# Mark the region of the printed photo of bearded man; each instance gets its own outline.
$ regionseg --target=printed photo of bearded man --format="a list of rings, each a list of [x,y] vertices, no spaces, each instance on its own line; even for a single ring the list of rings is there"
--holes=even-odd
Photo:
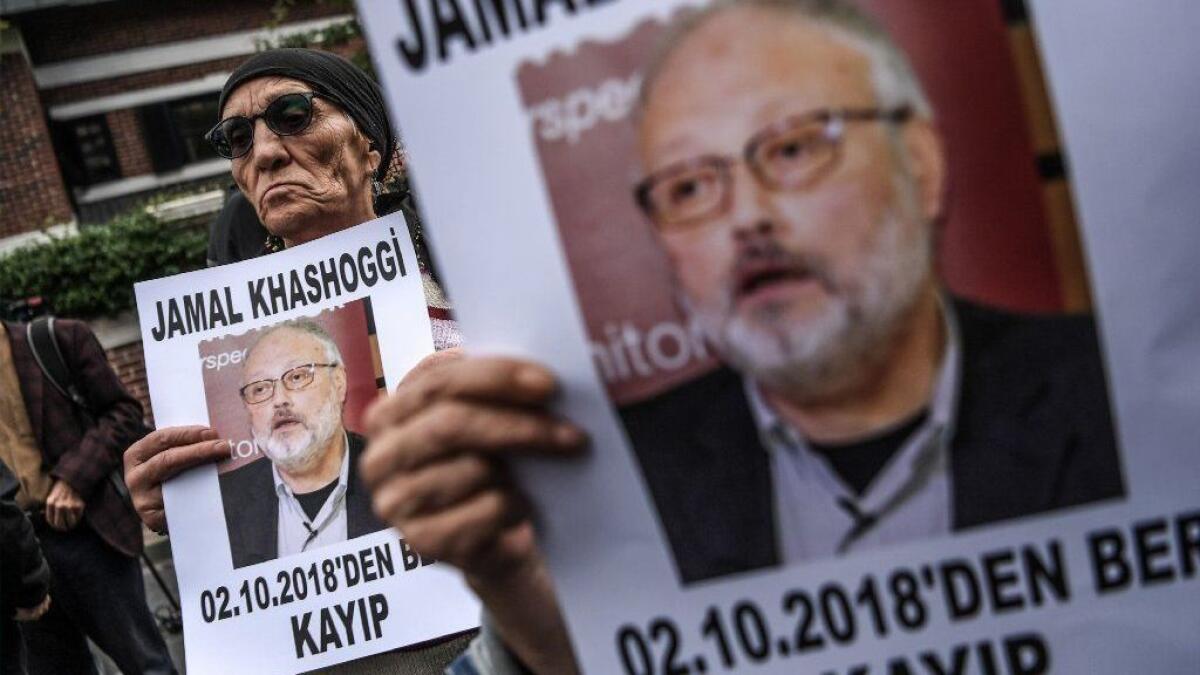
[[[247,351],[238,393],[249,415],[254,446],[270,461],[257,460],[220,476],[220,484],[234,567],[239,568],[344,541],[385,528],[372,511],[369,498],[357,476],[357,460],[366,444],[364,438],[345,429],[343,415],[347,389],[346,372],[338,345],[320,325],[310,320],[296,320],[268,328]]]
[[[638,122],[638,149],[644,173],[633,194],[671,264],[679,301],[724,363],[717,371],[621,412],[683,583],[947,535],[968,528],[1121,496],[1124,490],[1099,345],[1091,316],[1021,316],[972,303],[945,290],[935,274],[935,229],[944,209],[948,165],[931,106],[906,56],[880,26],[849,3],[838,0],[739,0],[713,3],[676,26],[645,73]]]

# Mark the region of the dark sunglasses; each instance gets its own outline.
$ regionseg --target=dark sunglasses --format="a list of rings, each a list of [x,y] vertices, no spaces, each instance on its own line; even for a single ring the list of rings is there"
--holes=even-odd
[[[243,116],[234,116],[222,120],[205,134],[205,138],[220,156],[227,159],[235,159],[246,155],[253,146],[255,123],[260,117],[272,132],[280,136],[296,135],[307,129],[313,119],[313,98],[322,95],[312,92],[299,92],[285,94],[273,100],[261,113],[247,117]]]

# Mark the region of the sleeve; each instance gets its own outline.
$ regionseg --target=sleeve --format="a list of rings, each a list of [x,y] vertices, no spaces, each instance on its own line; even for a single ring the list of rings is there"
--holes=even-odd
[[[224,229],[222,226],[222,220],[224,213],[224,208],[213,217],[208,226],[208,239],[206,251],[206,267],[214,267],[227,263],[226,257],[223,253],[222,246],[225,242]]]
[[[0,583],[4,595],[3,612],[10,617],[15,609],[33,607],[42,601],[48,592],[50,574],[31,524],[25,515],[11,499],[0,499],[0,553],[2,560],[0,567],[3,577]]]
[[[86,431],[79,445],[63,453],[51,471],[52,476],[65,482],[86,498],[107,475],[121,465],[121,457],[126,448],[144,434],[141,404],[126,391],[109,364],[102,348],[95,336],[82,322],[65,320],[59,323],[59,337],[63,356],[76,384],[94,415],[94,423]]]
[[[447,667],[445,675],[533,675],[530,671],[515,658],[504,644],[499,636],[491,626],[489,616],[485,613],[482,620],[479,634],[471,641],[466,651]]]

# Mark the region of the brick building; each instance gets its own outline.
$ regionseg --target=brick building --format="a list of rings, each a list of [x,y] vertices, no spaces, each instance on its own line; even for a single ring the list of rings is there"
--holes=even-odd
[[[0,0],[0,239],[61,222],[97,223],[157,192],[228,182],[228,162],[216,157],[201,136],[215,122],[217,95],[228,73],[256,48],[257,42],[321,28],[351,20],[347,2],[295,2],[282,23],[272,29],[274,0],[156,0],[152,3],[136,0]]]
[[[301,0],[291,6],[282,22],[275,21],[275,0],[0,0],[0,250],[7,250],[50,226],[61,230],[102,221],[156,194],[194,191],[230,184],[229,161],[217,158],[201,137],[215,122],[218,94],[227,76],[260,43],[344,23],[353,18],[350,3],[333,0]],[[91,322],[115,369],[150,414],[140,338],[135,317],[128,315]],[[361,47],[360,41],[336,49],[346,52]]]

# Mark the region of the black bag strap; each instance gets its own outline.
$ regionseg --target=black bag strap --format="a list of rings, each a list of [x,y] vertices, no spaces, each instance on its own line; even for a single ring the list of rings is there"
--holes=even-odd
[[[78,408],[83,411],[90,426],[96,415],[75,384],[74,378],[64,359],[54,326],[54,316],[44,316],[35,319],[27,324],[26,333],[33,355],[40,368],[52,385]],[[123,480],[122,470],[119,465],[109,476],[110,482],[123,500],[130,502],[128,489]]]
[[[26,325],[27,338],[36,361],[46,377],[57,390],[77,406],[89,414],[93,412],[87,402],[74,384],[74,380],[63,356],[54,327],[54,316],[37,317]]]

